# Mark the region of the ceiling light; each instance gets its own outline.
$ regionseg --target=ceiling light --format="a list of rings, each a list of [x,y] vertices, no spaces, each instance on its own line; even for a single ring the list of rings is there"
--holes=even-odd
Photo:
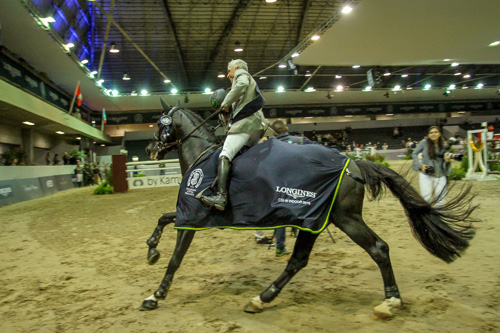
[[[146,90],[141,90],[141,94],[142,96],[146,96],[148,93],[148,91]]]
[[[396,85],[393,89],[393,91],[397,91],[401,90],[401,86],[400,85]]]
[[[386,76],[390,76],[392,74],[390,72],[386,72],[382,75]]]
[[[118,91],[116,90],[112,90],[112,95],[114,96],[118,96]]]
[[[455,76],[461,75],[463,73],[459,72],[454,73]]]
[[[152,128],[154,125],[152,124],[151,123],[148,127]]]
[[[137,92],[136,91],[132,91],[131,94],[131,96],[137,96]]]
[[[81,137],[76,137],[77,140],[81,140]]]
[[[281,64],[280,63],[279,68],[286,68],[287,67],[286,64]]]
[[[56,131],[56,133],[61,135],[66,134],[62,131]]]
[[[47,27],[49,27],[49,23],[55,23],[55,19],[52,17],[47,17],[45,18],[40,18],[40,21]]]
[[[360,65],[354,65],[351,67],[355,69],[360,68]]]
[[[462,87],[462,89],[468,89],[469,87],[468,86],[464,84]]]
[[[496,41],[489,44],[490,47],[500,45],[500,41]]]
[[[205,94],[209,94],[212,93],[211,89],[209,88],[205,88],[204,92]]]
[[[410,86],[409,86],[405,89],[410,90],[414,89]]]
[[[266,0],[266,3],[272,3],[276,2],[276,0]]]
[[[86,64],[89,62],[88,59],[84,59],[80,62],[85,65]]]
[[[300,55],[298,52],[294,52],[296,53],[293,53],[291,57],[294,58]]]
[[[446,90],[443,94],[444,97],[448,97],[450,93],[451,92],[447,90],[447,92]]]
[[[408,74],[402,74],[401,77],[406,78],[404,77],[408,77]]]
[[[313,88],[315,87],[309,87],[304,91],[307,92],[312,92],[317,91]]]
[[[462,77],[465,78],[469,78],[472,76],[470,74],[466,74]]]
[[[221,72],[218,74],[218,78],[225,78],[225,74]]]
[[[341,85],[337,85],[336,90],[337,91],[339,92],[344,90],[344,87]]]
[[[65,44],[64,47],[67,51],[71,50],[69,49],[75,46],[74,43],[70,43],[72,42]]]
[[[119,53],[120,51],[117,47],[116,49],[116,45],[113,41],[111,44],[111,48],[110,48],[109,52],[114,53]]]
[[[95,124],[97,122],[94,120],[92,120],[92,124]]]
[[[477,83],[476,89],[480,89],[483,88],[484,84],[483,83],[479,83],[478,85]]]
[[[130,80],[130,76],[129,78],[127,73],[124,73],[123,78],[123,80]]]
[[[338,79],[342,78],[342,75],[335,75],[335,78]]]
[[[164,83],[169,83],[172,81],[168,79],[166,79],[165,78]]]
[[[450,65],[453,67],[455,67],[459,66],[459,63],[458,62],[454,62]]]
[[[456,85],[455,84],[451,84],[448,88],[449,90],[453,90],[456,89]]]
[[[279,86],[277,89],[277,92],[284,92],[285,90],[283,86]]]
[[[258,79],[263,80],[268,78],[266,76],[262,76]]]
[[[424,90],[428,90],[431,89],[432,85],[430,84],[426,84],[424,88]]]
[[[92,71],[91,70],[90,74],[94,75],[98,73],[98,71],[94,71],[96,70]]]
[[[177,94],[178,92],[179,91],[175,88],[171,89],[171,91],[172,94]]]
[[[306,72],[305,76],[308,77],[312,76],[312,75],[309,70],[307,71]]]
[[[237,52],[242,52],[243,50],[243,49],[240,45],[239,41],[237,41],[236,40],[235,45],[234,51]]]
[[[28,121],[24,121],[23,124],[30,125],[30,126],[34,126],[36,124]]]
[[[443,61],[451,61],[451,59],[449,58],[445,58],[447,59],[443,59]]]
[[[341,11],[343,14],[347,14],[351,12],[354,9],[348,5],[347,5],[343,7]]]
[[[105,146],[105,144],[101,144],[100,146]]]
[[[101,86],[104,81],[105,80],[101,79],[97,81],[97,85]]]
[[[371,86],[367,86],[362,90],[365,91],[372,91],[372,87]]]
[[[320,36],[319,35],[315,35],[311,37],[311,40],[315,41],[320,39]]]

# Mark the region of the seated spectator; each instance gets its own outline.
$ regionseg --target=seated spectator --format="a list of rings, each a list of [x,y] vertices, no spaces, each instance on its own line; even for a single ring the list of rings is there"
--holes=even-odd
[[[383,146],[382,144],[382,149],[385,150],[389,149],[388,148],[388,147],[387,143],[384,142]]]

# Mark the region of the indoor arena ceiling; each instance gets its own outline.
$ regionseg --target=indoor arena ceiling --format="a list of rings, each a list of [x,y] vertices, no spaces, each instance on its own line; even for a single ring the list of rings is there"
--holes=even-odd
[[[4,45],[71,94],[77,81],[81,81],[84,103],[93,109],[120,110],[157,109],[159,93],[171,101],[180,97],[192,107],[206,107],[208,97],[202,94],[204,90],[229,86],[229,80],[218,76],[226,73],[227,62],[240,57],[247,62],[268,102],[276,105],[294,103],[303,104],[386,102],[389,96],[394,101],[419,101],[449,98],[464,99],[500,99],[496,92],[500,86],[500,45],[489,44],[500,40],[500,8],[498,0],[397,0],[365,0],[351,1],[329,0],[278,0],[270,4],[264,0],[140,0],[56,1],[25,0],[21,1],[2,1],[0,12]],[[361,91],[368,86],[367,73],[371,68],[374,76],[380,75],[379,83],[369,92]],[[29,15],[41,18],[53,16],[56,21],[44,30]],[[68,56],[60,46],[70,41],[75,43]],[[353,8],[352,13],[341,13],[347,3]],[[279,86],[284,87],[285,93],[275,93]],[[143,89],[153,96],[140,96]],[[95,83],[100,79],[105,80],[100,88]],[[423,89],[428,83],[432,86],[427,92]],[[313,92],[302,92],[308,88],[315,88]],[[484,89],[474,89],[480,82]],[[171,98],[174,87],[179,92]],[[81,60],[88,60],[88,64],[80,65]],[[312,42],[314,34],[321,38]],[[91,78],[90,71],[98,71]],[[111,96],[114,89],[119,96]]]

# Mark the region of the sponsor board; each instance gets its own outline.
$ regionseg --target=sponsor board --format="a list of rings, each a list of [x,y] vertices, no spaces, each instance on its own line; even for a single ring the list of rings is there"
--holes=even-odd
[[[156,187],[179,186],[182,180],[182,174],[174,174],[172,175],[149,176],[143,177],[137,177],[127,178],[129,189],[151,188]]]
[[[0,199],[4,199],[9,197],[13,197],[14,196],[14,192],[12,186],[8,185],[6,186],[4,186],[0,187]]]

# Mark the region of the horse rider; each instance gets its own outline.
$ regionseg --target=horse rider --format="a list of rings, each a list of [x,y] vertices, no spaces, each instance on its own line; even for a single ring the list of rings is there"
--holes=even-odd
[[[265,101],[258,87],[256,82],[248,71],[247,63],[240,59],[229,61],[227,70],[228,70],[227,78],[231,81],[232,85],[230,90],[225,97],[221,104],[221,110],[229,115],[229,121],[227,135],[218,160],[218,188],[216,194],[209,196],[202,195],[200,199],[203,203],[209,206],[213,206],[219,210],[224,210],[227,203],[228,197],[229,174],[231,167],[231,161],[244,145],[251,146],[255,145],[260,139],[264,135],[264,131],[269,127],[269,122],[266,120],[262,111]]]

